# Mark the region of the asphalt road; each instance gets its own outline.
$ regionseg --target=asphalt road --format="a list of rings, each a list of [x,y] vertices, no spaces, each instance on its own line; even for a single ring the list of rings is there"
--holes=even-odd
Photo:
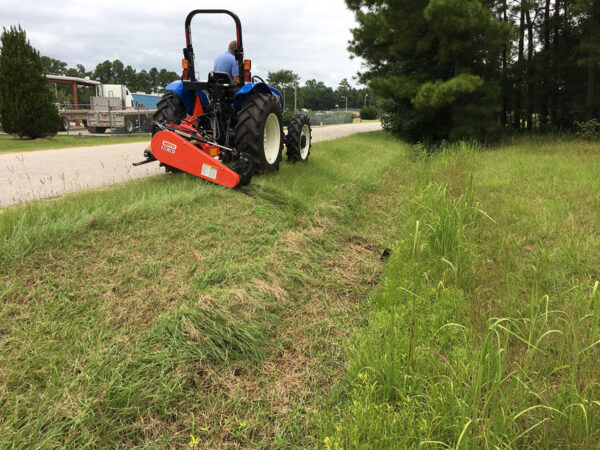
[[[111,144],[100,146],[41,151],[0,155],[0,208],[10,205],[38,199],[57,197],[66,193],[103,186],[164,173],[164,169],[160,169],[157,162],[137,167],[132,166],[133,162],[141,161],[146,144],[141,142],[126,144]],[[335,139],[360,132],[373,131],[381,129],[380,123],[362,123],[360,124],[336,125],[313,129],[313,143]]]

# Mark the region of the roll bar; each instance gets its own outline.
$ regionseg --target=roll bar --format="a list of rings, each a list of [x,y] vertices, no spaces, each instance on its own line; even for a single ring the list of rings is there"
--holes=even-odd
[[[185,23],[186,48],[183,49],[184,58],[188,63],[188,68],[184,70],[184,80],[185,78],[185,71],[188,70],[189,81],[196,81],[194,63],[194,53],[192,43],[191,30],[190,28],[192,19],[197,15],[202,14],[226,14],[233,18],[236,26],[236,30],[237,48],[235,52],[235,57],[239,67],[240,77],[240,84],[244,85],[244,56],[242,36],[242,28],[240,19],[236,14],[228,10],[220,9],[201,9],[191,11],[186,18]]]

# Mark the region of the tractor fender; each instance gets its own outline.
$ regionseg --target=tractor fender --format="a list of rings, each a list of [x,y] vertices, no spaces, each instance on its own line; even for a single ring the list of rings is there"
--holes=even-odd
[[[165,91],[171,91],[177,94],[183,102],[185,107],[188,114],[192,115],[194,108],[195,96],[193,91],[188,90],[184,89],[182,80],[178,80],[173,82],[166,86]],[[203,106],[208,106],[210,102],[206,93],[202,90],[197,90],[195,94],[200,96],[201,100]]]
[[[248,83],[243,86],[235,95],[233,104],[234,108],[239,109],[246,98],[250,95],[254,93],[261,93],[274,94],[278,101],[280,109],[283,110],[283,98],[281,93],[276,89],[270,86],[265,83]]]

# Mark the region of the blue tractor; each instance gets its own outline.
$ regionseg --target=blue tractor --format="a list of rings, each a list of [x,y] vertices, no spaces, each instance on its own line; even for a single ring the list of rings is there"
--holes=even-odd
[[[293,115],[286,136],[282,126],[283,98],[278,90],[268,85],[259,77],[250,75],[251,61],[244,58],[241,22],[236,14],[226,10],[195,10],[189,13],[185,21],[186,46],[183,50],[184,57],[182,61],[183,72],[182,79],[169,84],[154,116],[152,143],[144,153],[146,160],[135,165],[143,164],[158,160],[169,172],[184,171],[229,188],[246,185],[254,174],[277,171],[281,162],[284,144],[287,149],[287,159],[291,162],[307,161],[310,154],[311,144],[311,128],[308,116],[302,113]],[[236,26],[237,46],[234,55],[239,68],[240,78],[239,83],[235,83],[227,72],[209,72],[207,81],[197,81],[194,66],[194,55],[190,27],[192,19],[198,14],[226,14],[233,18]]]

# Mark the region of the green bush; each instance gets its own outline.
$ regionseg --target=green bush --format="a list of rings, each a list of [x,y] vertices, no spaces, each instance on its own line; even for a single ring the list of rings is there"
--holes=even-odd
[[[52,102],[51,92],[44,74],[39,53],[27,41],[25,31],[18,27],[11,26],[8,30],[4,28],[0,39],[2,46],[0,57],[0,121],[5,132],[11,134],[15,134],[21,137],[38,138],[56,134],[59,120],[58,112]]]
[[[600,127],[600,123],[597,119],[593,119],[585,122],[575,122],[575,127],[576,135],[581,138],[587,140],[591,140],[598,139],[599,135]]]
[[[365,106],[367,107],[363,107],[360,111],[360,115],[361,119],[368,120],[374,120],[378,118],[378,113],[377,109],[373,106]]]
[[[282,120],[283,126],[289,126],[290,124],[290,122],[294,114],[294,112],[289,110],[287,110],[283,112],[282,116]]]

